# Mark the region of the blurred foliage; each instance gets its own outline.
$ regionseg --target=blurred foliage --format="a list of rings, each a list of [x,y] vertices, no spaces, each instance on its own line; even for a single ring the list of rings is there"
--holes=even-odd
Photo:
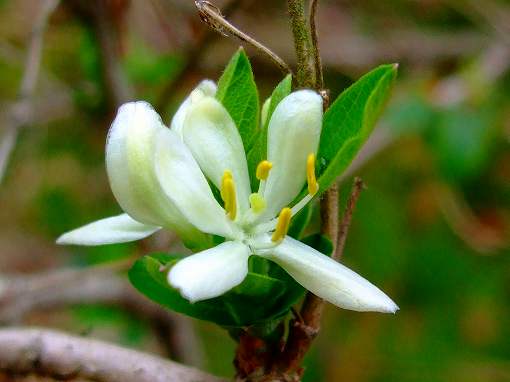
[[[367,185],[358,204],[342,261],[389,293],[402,309],[394,316],[351,312],[328,307],[321,333],[306,360],[305,381],[395,382],[400,381],[510,381],[510,150],[510,81],[508,44],[497,30],[508,27],[508,6],[506,1],[490,0],[482,10],[470,1],[321,1],[319,14],[321,47],[326,67],[325,77],[333,99],[364,72],[380,63],[400,62],[395,95],[377,128],[390,133],[389,143],[358,172]],[[133,244],[86,248],[57,248],[53,241],[61,232],[119,211],[108,185],[103,163],[105,134],[114,113],[105,100],[101,51],[92,28],[79,20],[69,7],[61,7],[52,18],[45,40],[41,77],[35,99],[37,117],[21,134],[6,177],[0,187],[1,272],[36,272],[68,265],[79,267],[148,252]],[[144,2],[134,1],[121,28],[123,39],[118,51],[124,73],[136,91],[136,97],[155,102],[168,82],[179,78],[189,47],[193,46],[199,21],[191,8],[180,1],[155,1],[166,5],[156,12]],[[147,325],[120,308],[83,305],[69,310],[34,314],[28,322],[39,325],[51,325],[100,336],[132,346],[162,352],[151,340],[154,335]],[[31,29],[36,0],[4,1],[0,1],[0,110],[15,100],[22,72],[25,43]],[[283,2],[260,1],[238,11],[235,21],[267,43],[290,62],[293,56]],[[185,93],[204,77],[216,79],[238,44],[220,37],[204,48],[205,54],[168,99],[169,110],[175,110]],[[203,346],[205,369],[228,377],[233,374],[232,358],[235,344],[224,331],[204,322],[194,321]],[[281,79],[280,72],[264,59],[248,49],[262,101]],[[151,250],[168,250],[168,242],[150,239]],[[341,202],[345,204],[352,180],[346,179],[341,188]],[[312,227],[317,227],[317,213],[312,214]]]

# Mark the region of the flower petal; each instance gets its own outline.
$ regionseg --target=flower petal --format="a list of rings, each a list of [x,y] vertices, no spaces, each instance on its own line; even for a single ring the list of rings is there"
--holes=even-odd
[[[140,223],[134,220],[128,214],[122,214],[116,216],[110,217],[93,222],[81,227],[68,232],[60,236],[56,242],[63,245],[69,244],[94,246],[108,244],[129,242],[141,239],[151,235],[162,227],[153,226]]]
[[[182,139],[182,131],[185,118],[188,110],[193,100],[197,100],[205,96],[213,96],[216,94],[217,88],[216,84],[210,80],[203,80],[191,93],[180,106],[177,111],[174,115],[171,122],[171,129],[177,133]]]
[[[213,248],[198,253],[185,258],[172,267],[168,275],[168,282],[174,287],[180,290],[182,295],[187,299],[192,302],[213,298],[221,295],[241,283],[248,273],[248,258],[250,255],[250,251],[248,247],[240,242],[228,241]]]
[[[155,174],[154,157],[156,137],[161,131],[170,131],[162,123],[158,115],[148,103],[140,101],[127,103],[121,106],[108,134],[106,149],[106,166],[112,190],[120,206],[134,219],[145,224],[170,228],[176,231],[183,240],[188,244],[204,239],[204,235],[193,227],[174,205],[161,188]]]
[[[237,204],[242,212],[248,208],[248,198],[251,192],[246,157],[241,137],[238,130],[228,112],[219,101],[212,97],[203,97],[202,99],[192,102],[185,120],[183,132],[183,139],[192,152],[196,160],[207,177],[220,189],[225,170],[231,170],[236,187]]]
[[[386,295],[379,289],[356,273],[343,265],[308,246],[287,236],[282,243],[270,251],[264,252],[260,255],[277,263],[299,283],[307,289],[318,296],[339,307],[357,311],[374,311],[388,313],[395,313],[399,307]]]
[[[188,148],[180,139],[177,134],[170,130],[163,130],[158,135],[155,150],[156,159],[155,164],[156,172],[159,183],[169,199],[176,205],[189,222],[204,232],[232,238],[234,227],[227,218],[224,210],[216,200],[205,177],[199,167]]]
[[[268,128],[268,141],[267,145],[268,159],[273,165],[266,183],[264,195],[267,203],[267,209],[263,216],[269,218],[274,216],[292,201],[302,189],[306,179],[306,164],[307,156],[311,153],[316,153],[320,137],[322,122],[322,99],[319,94],[311,90],[301,90],[292,93],[283,99],[276,108],[271,117]]]

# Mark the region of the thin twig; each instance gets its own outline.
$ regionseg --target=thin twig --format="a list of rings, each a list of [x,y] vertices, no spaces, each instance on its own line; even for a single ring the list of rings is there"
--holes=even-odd
[[[324,300],[309,292],[308,291],[298,316],[299,318],[292,321],[285,349],[279,362],[279,368],[287,371],[287,373],[295,373],[300,377],[302,371],[300,366],[313,341],[319,332],[324,304]],[[320,204],[321,220],[321,233],[329,238],[332,242],[334,247],[332,256],[335,256],[338,231],[338,189],[335,183],[326,193]]]
[[[48,375],[60,380],[67,380],[75,378],[83,378],[100,382],[220,382],[224,380],[190,367],[133,350],[91,339],[76,337],[52,330],[27,328],[0,329],[0,370],[14,374],[27,373],[36,373],[42,375]]]
[[[161,111],[166,107],[169,99],[175,96],[176,91],[182,87],[186,80],[189,74],[195,70],[207,50],[206,48],[217,38],[221,35],[211,28],[207,28],[205,30],[194,44],[184,52],[184,64],[176,77],[171,79],[163,88],[155,103],[156,110]],[[225,6],[222,13],[226,17],[232,14],[243,4],[243,0],[230,0]]]
[[[317,12],[318,0],[311,0],[310,7],[309,21],[310,25],[311,41],[311,49],[314,61],[315,71],[315,81],[317,90],[322,90],[324,87],[323,69],[322,64],[319,46],[318,39],[318,34],[316,22],[316,16]]]
[[[339,232],[337,238],[337,245],[332,257],[337,260],[338,260],[342,257],[346,241],[351,223],[354,210],[360,195],[364,187],[364,184],[361,178],[356,177],[352,188],[350,196],[345,209],[341,223],[339,228]]]
[[[324,303],[322,299],[308,292],[301,308],[299,318],[291,321],[287,340],[284,350],[276,364],[277,371],[281,373],[289,380],[300,380],[302,373],[301,364],[313,341],[319,332]],[[313,77],[313,67],[310,69],[310,63],[313,58],[316,66],[321,66],[316,34],[314,38],[314,47],[309,49],[308,31],[304,16],[304,2],[299,0],[288,0],[288,6],[294,37],[296,53],[298,60],[297,75],[297,83],[299,87],[314,85],[317,90],[323,90],[322,78],[317,82],[317,77]],[[333,254],[334,256],[338,232],[338,189],[335,183],[325,194],[320,204],[321,220],[321,233],[329,238],[333,244]],[[315,8],[310,21],[315,34],[315,21],[312,21],[315,16]],[[325,94],[324,110],[329,106],[327,92]],[[311,59],[310,55],[317,55]],[[322,73],[321,67],[318,73]],[[316,5],[312,4],[313,9]]]
[[[123,103],[133,99],[134,92],[132,87],[125,75],[122,67],[119,55],[119,34],[115,28],[112,17],[110,13],[108,2],[104,0],[97,0],[95,5],[92,10],[94,19],[93,20],[95,34],[100,50],[101,66],[105,88],[109,97],[112,109],[115,109]]]
[[[226,20],[218,8],[208,1],[204,0],[196,0],[195,4],[198,10],[201,19],[213,29],[225,36],[229,36],[230,35],[250,44],[259,51],[263,53],[277,65],[283,73],[291,73],[290,67],[276,54],[268,48],[239,29]]]
[[[292,31],[294,39],[294,43],[297,62],[296,77],[296,81],[299,87],[313,87],[314,82],[313,67],[310,55],[310,33],[306,22],[304,0],[287,0],[287,4]]]
[[[40,10],[35,20],[28,46],[23,75],[18,93],[18,101],[12,105],[8,113],[6,126],[0,144],[0,183],[5,173],[10,157],[15,146],[19,131],[30,119],[32,111],[32,98],[40,71],[40,67],[43,44],[43,36],[47,26],[49,18],[58,5],[60,0],[46,0],[41,3]]]

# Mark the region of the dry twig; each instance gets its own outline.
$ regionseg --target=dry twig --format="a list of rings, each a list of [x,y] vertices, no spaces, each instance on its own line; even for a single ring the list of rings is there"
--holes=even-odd
[[[201,34],[196,43],[184,53],[185,59],[184,65],[177,76],[166,84],[155,102],[156,110],[164,110],[169,99],[174,96],[176,91],[183,85],[189,74],[195,70],[207,49],[206,48],[221,34],[215,33],[214,29],[208,28],[205,32]],[[230,0],[224,8],[222,12],[225,17],[229,16],[241,6],[243,2],[242,0]]]
[[[0,370],[15,374],[33,372],[54,377],[56,379],[85,378],[100,382],[219,382],[224,380],[195,369],[154,356],[95,340],[71,336],[60,332],[42,329],[10,328],[0,330]]]
[[[356,177],[352,188],[350,196],[345,209],[341,223],[339,229],[337,240],[336,248],[333,254],[334,259],[338,260],[342,257],[346,241],[351,223],[354,210],[360,195],[364,187],[364,184],[361,178]]]
[[[322,90],[324,87],[323,69],[318,40],[317,22],[316,17],[317,14],[318,0],[312,0],[310,4],[310,13],[309,18],[311,37],[311,48],[313,56],[314,65],[315,71],[315,76],[316,86],[318,90]]]
[[[244,42],[246,42],[265,55],[278,66],[283,73],[291,73],[290,67],[276,54],[268,48],[227,21],[219,9],[208,1],[204,0],[196,0],[195,3],[202,21],[203,21],[213,29],[225,36],[233,36]]]
[[[40,6],[40,11],[36,18],[31,34],[28,46],[23,75],[18,93],[18,100],[11,107],[7,113],[7,122],[0,144],[0,183],[5,173],[8,163],[16,142],[19,131],[31,118],[32,110],[32,98],[40,71],[40,65],[43,46],[43,36],[50,17],[53,12],[59,4],[59,0],[44,0]]]

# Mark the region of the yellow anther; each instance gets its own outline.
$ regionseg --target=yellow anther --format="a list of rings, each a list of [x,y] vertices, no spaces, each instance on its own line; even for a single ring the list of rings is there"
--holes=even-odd
[[[230,219],[233,220],[235,219],[237,210],[236,195],[235,184],[233,179],[232,174],[229,170],[226,170],[222,178],[222,182],[220,192],[220,194],[224,202],[224,207],[227,214]]]
[[[272,167],[272,163],[266,160],[262,160],[258,165],[256,171],[256,176],[258,180],[266,180]]]
[[[250,205],[253,212],[257,214],[262,212],[266,207],[266,202],[264,198],[258,193],[252,193],[249,197],[249,198]]]
[[[284,238],[288,231],[292,214],[291,209],[286,207],[281,210],[279,215],[275,231],[273,233],[271,241],[278,242]]]
[[[317,182],[315,174],[315,155],[314,153],[310,153],[307,158],[306,170],[307,174],[308,192],[311,196],[315,195],[319,188],[318,182]]]
[[[225,170],[222,178],[220,192],[221,197],[225,202],[224,188],[225,190],[225,181],[228,179],[233,179],[233,176],[230,170]]]

